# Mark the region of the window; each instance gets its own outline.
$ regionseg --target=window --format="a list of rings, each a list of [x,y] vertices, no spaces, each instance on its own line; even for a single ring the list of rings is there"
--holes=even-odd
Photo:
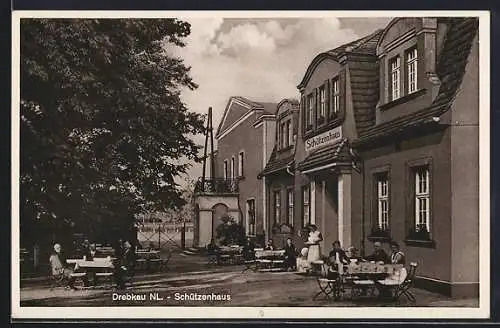
[[[293,121],[289,120],[287,122],[287,128],[288,146],[289,146],[293,145],[294,141],[293,140],[293,127],[292,122]]]
[[[310,190],[309,186],[306,186],[302,188],[303,198],[303,226],[309,225],[310,221],[311,213],[310,200]]]
[[[430,232],[430,181],[429,168],[426,166],[416,168],[414,172],[415,180],[415,219],[416,231],[425,231]]]
[[[314,108],[314,98],[312,94],[310,94],[307,98],[307,102],[306,119],[305,121],[306,125],[306,129],[308,129],[311,127],[312,127],[313,118]]]
[[[235,159],[233,156],[231,159],[231,178],[233,178],[234,179],[236,175],[235,168]]]
[[[317,117],[318,121],[319,124],[323,123],[325,119],[326,115],[326,91],[325,87],[320,87],[319,90],[319,112]]]
[[[287,192],[287,200],[288,204],[287,209],[287,224],[289,225],[293,225],[294,211],[294,194],[293,189],[289,189]]]
[[[406,55],[407,69],[407,82],[408,94],[412,93],[416,91],[417,91],[417,67],[418,61],[417,54],[417,50],[418,49],[414,48],[409,51],[408,51]]]
[[[255,225],[255,219],[256,215],[255,208],[255,199],[251,199],[247,200],[247,218],[248,226],[247,235],[254,235],[256,234]]]
[[[279,138],[278,143],[279,149],[282,149],[287,148],[293,144],[293,131],[291,121],[289,118],[288,120],[284,121],[279,124],[279,132],[278,134]]]
[[[332,105],[330,115],[332,116],[338,114],[340,110],[340,99],[339,82],[338,78],[336,78],[332,80]]]
[[[396,57],[391,60],[390,61],[390,69],[391,91],[391,100],[399,99],[400,95],[400,57]]]
[[[243,177],[244,175],[244,152],[240,152],[239,154],[238,167],[239,165],[238,172],[240,177]]]
[[[280,218],[281,212],[281,204],[280,191],[275,191],[274,194],[274,222],[277,224],[281,223],[281,216]]]
[[[281,124],[280,122],[279,132],[280,130],[280,142],[279,144],[281,149],[286,148],[287,146],[288,139],[286,135],[287,131],[286,126],[286,122],[282,122]]]
[[[381,173],[376,176],[377,178],[377,220],[378,228],[383,231],[387,231],[389,227],[389,188],[388,173]]]
[[[224,179],[228,179],[229,176],[228,171],[228,161],[226,160],[224,160]]]

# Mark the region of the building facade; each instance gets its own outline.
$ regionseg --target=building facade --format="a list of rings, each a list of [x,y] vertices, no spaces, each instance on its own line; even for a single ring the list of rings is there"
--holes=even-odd
[[[208,192],[197,192],[198,195],[203,194],[202,198],[198,197],[199,203],[210,195],[210,199],[204,207],[207,225],[203,225],[195,232],[195,236],[205,233],[205,237],[199,237],[198,246],[207,245],[211,238],[216,238],[215,230],[221,222],[221,217],[227,214],[234,218],[244,226],[247,236],[257,239],[260,243],[264,243],[266,205],[264,201],[265,185],[258,177],[259,173],[263,170],[271,154],[275,133],[275,121],[276,103],[260,103],[241,97],[231,97],[225,109],[222,119],[219,124],[215,136],[217,143],[217,149],[214,162],[214,172],[215,176],[210,178],[208,184],[218,185],[218,188],[209,188]]]
[[[284,99],[277,105],[276,118],[276,127],[273,142],[274,146],[269,159],[264,169],[259,176],[266,185],[265,203],[269,204],[267,216],[268,220],[264,222],[266,234],[266,239],[272,239],[275,247],[284,247],[287,238],[292,237],[295,222],[295,204],[294,175],[293,170],[299,113],[299,101],[291,99]]]
[[[409,261],[418,263],[418,282],[425,287],[455,296],[478,296],[479,268],[479,155],[478,20],[474,18],[408,18],[395,18],[385,28],[353,42],[320,54],[311,62],[298,86],[300,93],[300,105],[296,114],[287,114],[285,109],[278,108],[277,121],[281,124],[280,115],[290,115],[296,137],[290,149],[285,148],[278,128],[272,154],[261,176],[266,187],[267,223],[270,237],[281,239],[291,235],[299,248],[303,245],[302,227],[316,223],[324,237],[321,247],[324,254],[329,251],[334,240],[339,240],[343,247],[356,246],[365,255],[371,253],[373,241],[380,241],[388,252],[390,241],[397,241]]]

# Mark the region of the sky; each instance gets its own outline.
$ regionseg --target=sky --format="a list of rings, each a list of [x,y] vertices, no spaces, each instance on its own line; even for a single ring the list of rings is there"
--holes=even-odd
[[[183,59],[186,66],[191,67],[190,75],[199,86],[195,91],[183,90],[180,97],[190,111],[207,114],[209,106],[213,108],[213,116],[214,130],[218,125],[230,96],[242,96],[255,101],[278,102],[285,98],[299,98],[297,87],[312,59],[320,53],[367,35],[380,28],[384,28],[392,18],[329,18],[261,18],[257,19],[241,18],[234,19],[214,18],[198,18],[186,19],[191,25],[191,34],[184,40],[187,45],[183,48],[168,49],[170,53]],[[201,177],[201,165],[193,165],[188,173],[191,178]],[[193,138],[199,144],[204,145],[204,136],[197,136]]]

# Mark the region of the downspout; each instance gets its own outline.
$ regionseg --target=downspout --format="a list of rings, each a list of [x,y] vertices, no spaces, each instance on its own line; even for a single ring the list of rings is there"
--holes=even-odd
[[[286,172],[292,176],[296,176],[295,175],[294,173],[290,171],[290,162],[286,167]]]

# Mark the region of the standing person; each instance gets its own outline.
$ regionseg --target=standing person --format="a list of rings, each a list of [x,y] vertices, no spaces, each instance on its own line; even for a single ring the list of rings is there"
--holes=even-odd
[[[322,235],[317,226],[313,224],[313,225],[310,226],[310,230],[308,240],[306,244],[309,245],[308,258],[308,262],[310,263],[314,261],[320,260],[321,256],[321,251],[319,243],[323,240],[323,239]]]
[[[120,263],[115,268],[115,276],[117,287],[120,289],[124,289],[125,285],[125,276],[131,277],[134,275],[135,263],[135,254],[132,246],[129,241],[124,241],[124,247],[122,255],[120,259]]]
[[[390,257],[391,261],[391,264],[405,264],[405,254],[401,251],[400,250],[399,245],[397,242],[393,241],[392,243],[391,241],[391,248],[392,252]]]
[[[248,237],[245,244],[243,248],[243,258],[248,261],[256,259],[255,258],[255,245],[251,239],[252,238]]]
[[[296,269],[296,265],[297,251],[294,244],[293,245],[292,240],[291,238],[287,238],[285,248],[284,246],[285,254],[285,269],[287,270],[292,269],[290,270],[294,270]]]

